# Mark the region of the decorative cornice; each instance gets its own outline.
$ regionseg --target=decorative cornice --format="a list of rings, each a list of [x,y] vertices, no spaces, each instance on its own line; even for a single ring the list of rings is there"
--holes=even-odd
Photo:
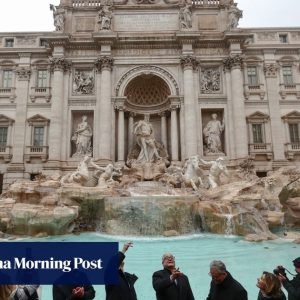
[[[98,72],[102,71],[104,69],[112,71],[113,62],[113,58],[110,56],[101,56],[96,60],[95,65]]]
[[[23,81],[28,81],[30,78],[31,72],[30,68],[26,67],[20,67],[16,69],[16,72],[18,80]]]
[[[230,70],[233,68],[241,68],[243,64],[243,57],[240,55],[232,55],[222,61],[225,69]]]
[[[180,58],[180,62],[183,69],[193,68],[191,69],[196,70],[197,70],[199,63],[195,57],[191,55],[186,55],[188,56],[183,56]]]
[[[263,69],[266,77],[276,77],[277,75],[277,73],[279,69],[279,67],[277,63],[265,63]]]
[[[71,66],[71,62],[65,58],[63,57],[58,57],[60,58],[54,57],[50,57],[49,60],[51,65],[51,69],[52,71],[56,71],[57,70],[66,72],[66,71],[70,70]]]

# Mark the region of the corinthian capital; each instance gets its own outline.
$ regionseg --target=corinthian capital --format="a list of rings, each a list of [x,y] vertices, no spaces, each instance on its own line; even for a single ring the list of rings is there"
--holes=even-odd
[[[113,58],[110,56],[101,56],[96,60],[95,65],[97,70],[100,71],[104,69],[106,69],[111,70],[113,65]]]
[[[180,58],[180,62],[183,69],[187,68],[191,68],[195,70],[196,70],[199,64],[199,63],[195,57],[190,55],[186,55],[188,56],[183,56]]]
[[[31,71],[29,68],[21,67],[17,69],[16,68],[16,72],[18,80],[22,80],[26,81],[26,80],[28,81],[30,79]]]
[[[232,55],[227,58],[226,57],[223,61],[224,68],[229,70],[233,68],[241,68],[242,66],[243,61],[243,57],[240,55]]]
[[[62,71],[66,71],[70,70],[71,64],[72,63],[63,57],[58,58],[54,57],[51,57],[49,58],[50,62],[52,71],[58,70]]]
[[[266,77],[275,77],[277,76],[277,72],[279,68],[278,64],[274,63],[265,63],[263,69]]]

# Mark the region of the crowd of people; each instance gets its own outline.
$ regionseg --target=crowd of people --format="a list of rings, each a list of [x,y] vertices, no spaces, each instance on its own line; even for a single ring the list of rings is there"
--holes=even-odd
[[[195,300],[187,275],[176,267],[175,258],[172,253],[165,253],[162,257],[162,269],[153,273],[152,278],[152,283],[156,296],[156,300]],[[285,271],[285,267],[279,266],[272,272],[263,272],[260,278],[257,279],[257,283],[258,293],[257,300],[300,300],[300,256],[292,261],[295,268],[296,274],[293,279],[289,279]],[[215,260],[210,263],[209,274],[211,277],[210,289],[206,300],[248,300],[247,291],[231,274],[227,269],[225,263],[219,260]],[[138,298],[134,285],[138,278],[135,274],[131,274],[124,271],[125,258],[125,254],[129,248],[133,246],[132,242],[127,242],[118,253],[118,275],[119,283],[115,285],[105,285],[106,296],[106,300],[137,300]],[[53,300],[74,300],[78,299],[85,300],[95,299],[95,291],[92,285],[81,286],[53,285]],[[0,285],[0,300],[39,300],[37,290],[38,286],[20,286]],[[282,290],[282,287],[286,290],[287,298]]]

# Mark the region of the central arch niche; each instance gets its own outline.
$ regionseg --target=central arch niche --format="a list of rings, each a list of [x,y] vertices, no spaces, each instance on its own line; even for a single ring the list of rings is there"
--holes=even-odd
[[[132,108],[138,110],[151,113],[157,109],[161,110],[163,105],[167,105],[168,99],[171,94],[170,90],[166,82],[158,76],[151,74],[143,74],[131,80],[127,86],[125,90],[124,95],[127,99],[127,106]]]

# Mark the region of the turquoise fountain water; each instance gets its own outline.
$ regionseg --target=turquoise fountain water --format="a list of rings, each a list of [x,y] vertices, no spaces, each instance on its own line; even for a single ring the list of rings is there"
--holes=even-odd
[[[125,266],[126,271],[136,274],[139,278],[136,284],[136,289],[139,300],[155,300],[155,294],[153,289],[151,280],[153,272],[161,268],[161,257],[164,252],[171,252],[175,255],[177,267],[180,267],[181,271],[187,274],[196,300],[205,300],[209,289],[210,278],[208,275],[210,261],[216,259],[224,261],[232,275],[242,283],[248,292],[248,299],[253,300],[257,299],[258,290],[256,286],[256,279],[261,275],[262,271],[272,271],[276,265],[282,265],[294,272],[291,261],[300,255],[300,246],[280,239],[275,241],[256,243],[247,242],[237,237],[206,234],[184,236],[173,238],[143,238],[111,236],[105,236],[95,233],[86,233],[77,236],[71,235],[45,238],[38,240],[45,241],[116,241],[120,242],[120,249],[125,241],[130,240],[134,241],[134,247],[129,249],[126,255]],[[42,293],[42,300],[52,300],[51,286],[43,286]],[[95,286],[96,290],[96,300],[105,299],[104,286]]]

